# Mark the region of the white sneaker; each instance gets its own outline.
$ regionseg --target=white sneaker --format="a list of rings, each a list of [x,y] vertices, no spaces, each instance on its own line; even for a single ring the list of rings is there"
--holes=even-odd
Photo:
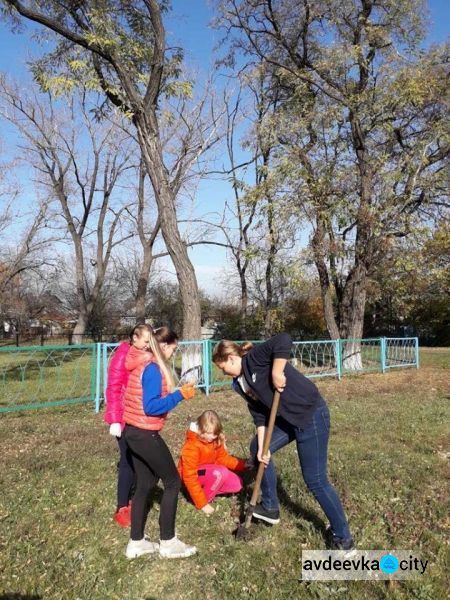
[[[145,554],[149,554],[154,553],[158,551],[159,547],[158,543],[151,542],[144,538],[140,540],[134,540],[130,539],[127,546],[126,551],[126,557],[130,559],[138,557]]]
[[[176,536],[169,540],[160,540],[159,551],[161,557],[166,558],[182,558],[191,556],[197,553],[197,548],[194,546],[190,546],[180,541]]]

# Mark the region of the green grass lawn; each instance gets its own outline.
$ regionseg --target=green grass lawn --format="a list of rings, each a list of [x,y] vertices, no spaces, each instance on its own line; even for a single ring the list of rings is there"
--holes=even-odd
[[[419,357],[420,365],[424,367],[432,366],[450,369],[450,348],[446,347],[440,348],[422,347],[424,348],[420,348],[420,355]]]
[[[423,368],[316,382],[329,403],[332,416],[329,465],[330,477],[342,496],[357,545],[362,549],[412,549],[431,563],[425,575],[419,582],[406,581],[387,586],[384,582],[349,582],[301,583],[301,549],[324,549],[324,516],[300,477],[295,449],[292,443],[274,457],[280,474],[281,524],[273,528],[255,524],[251,541],[237,543],[232,536],[244,497],[222,498],[216,502],[217,512],[209,519],[180,497],[177,527],[180,538],[198,546],[198,556],[173,562],[147,556],[129,562],[124,555],[128,534],[112,522],[115,499],[117,448],[101,418],[87,405],[40,410],[0,416],[0,438],[2,460],[0,510],[0,598],[87,599],[245,598],[272,599],[296,598],[405,599],[413,598],[434,600],[446,597],[449,541],[448,494],[444,481],[448,470],[448,435],[450,382],[439,353],[423,351],[421,358],[437,365]],[[223,416],[230,451],[243,457],[254,428],[242,400],[227,389],[180,404],[171,415],[163,434],[176,457],[189,421],[209,406]],[[148,518],[147,533],[151,539],[157,539],[158,495]]]
[[[51,400],[61,401],[66,400],[91,399],[93,392],[92,388],[95,364],[94,346],[62,346],[42,347],[38,346],[34,348],[21,349],[0,349],[0,410],[14,407],[47,402]]]

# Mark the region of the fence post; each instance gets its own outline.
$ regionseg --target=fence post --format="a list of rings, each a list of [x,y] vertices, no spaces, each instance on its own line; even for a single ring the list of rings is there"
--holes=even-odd
[[[202,355],[203,371],[203,375],[205,387],[205,391],[206,395],[209,395],[209,363],[208,358],[209,354],[208,349],[209,339],[202,340]]]
[[[211,371],[212,367],[211,362],[211,350],[212,340],[208,339],[206,342],[206,358],[205,363],[206,367],[205,372],[205,381],[206,387],[205,385],[206,394],[209,395],[211,387]]]
[[[414,338],[415,348],[415,353],[416,365],[416,369],[420,368],[419,367],[419,338],[417,337]]]
[[[386,366],[386,338],[381,336],[380,340],[380,344],[381,364],[381,373],[385,373],[387,367]]]
[[[340,377],[341,379],[344,374],[343,357],[343,342],[346,341],[339,338],[338,337],[339,355],[339,368],[338,366],[339,372],[339,379]]]
[[[108,373],[108,346],[105,342],[102,345],[102,361],[103,361],[101,369],[102,376],[103,392],[103,399],[104,397],[106,403],[106,392]]]
[[[341,350],[340,339],[336,339],[338,340],[335,340],[335,350],[336,362],[337,374],[338,380],[341,380],[342,374],[341,354]]]
[[[100,408],[100,396],[101,374],[101,362],[102,348],[102,344],[93,344],[96,351],[95,378],[96,376],[95,385],[95,412],[99,414]]]

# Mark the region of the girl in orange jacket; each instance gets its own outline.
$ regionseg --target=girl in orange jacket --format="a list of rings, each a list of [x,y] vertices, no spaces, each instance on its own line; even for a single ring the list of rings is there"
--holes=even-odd
[[[242,488],[242,482],[239,476],[231,471],[243,471],[250,466],[247,461],[233,457],[226,451],[222,424],[216,412],[212,410],[206,410],[198,417],[197,421],[191,423],[186,435],[186,440],[182,448],[178,468],[181,478],[196,508],[200,509],[208,515],[212,514],[214,510],[210,503],[216,495],[220,495],[239,492]]]

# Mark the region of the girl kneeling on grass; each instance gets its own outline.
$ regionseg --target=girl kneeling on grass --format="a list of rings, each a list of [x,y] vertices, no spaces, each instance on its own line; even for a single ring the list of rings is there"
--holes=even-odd
[[[182,448],[178,468],[182,480],[195,506],[209,516],[214,512],[214,508],[210,503],[216,495],[230,494],[239,492],[242,488],[242,482],[239,476],[231,471],[244,471],[247,467],[247,462],[232,456],[225,450],[223,428],[220,419],[216,412],[212,410],[205,410],[196,421],[191,423],[186,435],[186,440]]]
[[[224,374],[233,377],[233,389],[245,399],[257,429],[257,434],[250,446],[251,454],[266,464],[261,486],[261,502],[254,508],[253,517],[275,525],[280,521],[276,470],[270,455],[295,440],[301,469],[305,483],[316,499],[330,521],[332,538],[331,548],[347,550],[354,546],[346,517],[338,494],[327,478],[327,450],[330,427],[330,417],[328,408],[315,385],[287,362],[290,357],[292,341],[288,333],[281,333],[254,347],[250,342],[241,345],[225,340],[217,344],[213,352],[213,361]],[[262,457],[263,439],[273,399],[274,388],[281,393],[279,408],[268,454]]]
[[[126,357],[126,366],[130,372],[125,398],[124,420],[126,424],[124,431],[125,438],[131,451],[136,477],[136,487],[131,509],[131,535],[126,551],[126,557],[133,558],[158,551],[163,558],[178,558],[190,556],[196,553],[196,548],[183,543],[176,537],[175,524],[178,496],[181,484],[180,478],[170,451],[160,434],[169,412],[183,399],[192,399],[196,392],[190,383],[175,391],[171,372],[166,362],[171,358],[177,346],[177,335],[165,327],[155,331],[155,336],[147,326],[142,325],[136,334],[144,341],[141,350],[133,346]],[[160,478],[164,488],[159,515],[160,540],[159,544],[148,541],[144,536],[144,530],[149,508],[150,495],[157,483]]]

